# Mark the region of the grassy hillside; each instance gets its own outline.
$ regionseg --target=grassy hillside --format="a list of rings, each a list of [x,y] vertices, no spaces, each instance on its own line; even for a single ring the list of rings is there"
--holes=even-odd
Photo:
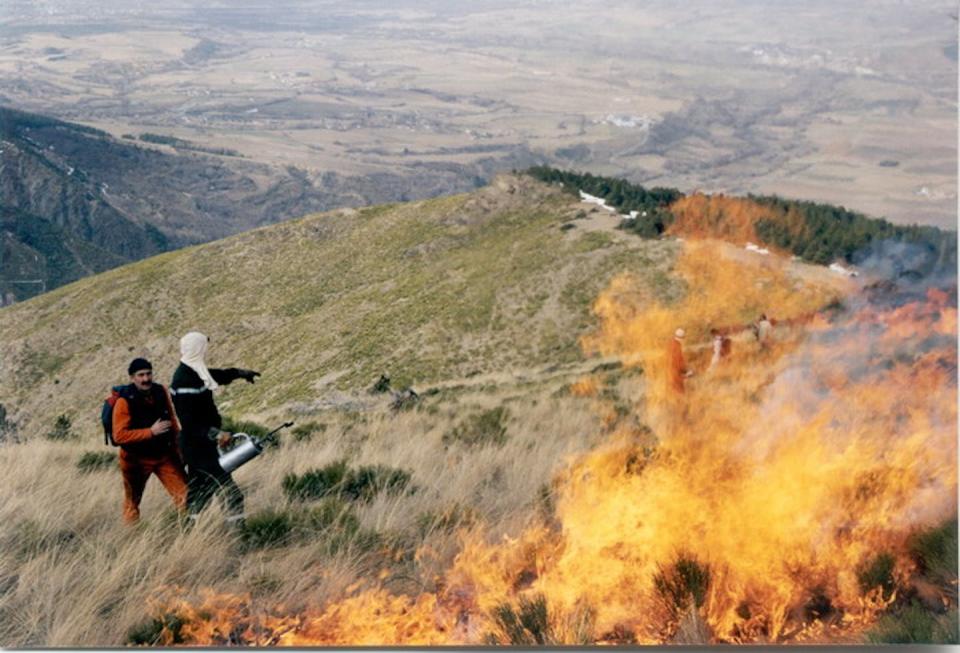
[[[551,478],[564,458],[593,446],[613,425],[602,416],[623,415],[623,396],[638,394],[641,375],[585,357],[577,341],[594,321],[589,305],[615,274],[630,269],[664,297],[679,290],[668,274],[678,244],[643,242],[587,220],[570,220],[580,209],[568,197],[526,177],[504,177],[476,193],[422,202],[316,215],[118,268],[0,311],[0,400],[12,445],[0,447],[0,464],[9,471],[0,516],[9,526],[0,542],[0,640],[5,645],[121,645],[130,641],[152,641],[148,604],[164,586],[255,594],[271,602],[321,604],[354,582],[370,580],[386,559],[406,578],[393,588],[410,592],[448,564],[457,547],[457,528],[482,522],[495,533],[517,532],[533,513],[549,507]],[[125,381],[124,366],[136,354],[153,358],[160,379],[168,379],[178,359],[178,338],[192,327],[211,335],[211,365],[243,364],[264,373],[256,385],[236,384],[220,391],[219,406],[233,420],[294,418],[298,429],[286,432],[282,447],[236,473],[246,495],[250,528],[241,539],[221,530],[215,513],[205,525],[184,535],[172,527],[169,500],[156,482],[148,484],[142,528],[132,531],[119,524],[120,477],[99,432],[98,409],[109,384]],[[334,465],[343,459],[353,468],[378,465],[408,475],[411,491],[362,502],[328,500],[319,506],[284,492],[284,477]],[[390,375],[393,388],[413,385],[423,396],[418,410],[393,412],[388,396],[367,393],[382,372]],[[601,412],[592,396],[571,396],[569,387],[595,368],[608,387]],[[57,440],[47,439],[62,414],[70,421]],[[436,559],[413,559],[423,545],[434,547]]]
[[[0,401],[26,438],[45,430],[59,414],[67,414],[85,436],[94,437],[97,404],[111,384],[123,381],[126,362],[137,354],[153,359],[160,379],[168,379],[179,358],[178,338],[189,329],[200,329],[211,337],[211,365],[241,365],[260,370],[264,379],[254,387],[231,387],[223,394],[226,407],[239,415],[310,413],[338,392],[361,393],[386,372],[396,388],[411,385],[420,390],[432,383],[514,369],[533,369],[580,360],[578,339],[590,322],[589,304],[615,272],[633,268],[661,292],[671,292],[666,275],[676,245],[641,241],[611,231],[561,227],[576,213],[576,204],[565,195],[524,177],[506,177],[476,193],[415,203],[329,213],[246,233],[215,243],[169,253],[84,280],[0,312],[4,340],[0,344]]]
[[[97,646],[140,644],[272,645],[482,643],[521,644],[902,641],[947,641],[956,604],[955,454],[955,396],[956,292],[911,289],[887,316],[887,285],[873,284],[867,307],[855,295],[859,282],[785,257],[760,256],[720,241],[645,240],[616,229],[620,219],[528,177],[505,176],[474,194],[316,215],[118,268],[0,311],[0,430],[9,436],[1,448],[0,522],[0,646]],[[264,373],[256,385],[235,384],[218,391],[218,403],[236,430],[296,419],[279,444],[234,474],[246,494],[246,525],[228,530],[215,504],[194,529],[181,530],[159,483],[149,483],[137,528],[120,524],[121,484],[113,452],[99,443],[98,404],[134,355],[148,355],[165,381],[176,363],[178,337],[196,327],[212,337],[210,364],[249,366]],[[686,356],[693,373],[684,400],[667,393],[664,348],[679,324],[687,328]],[[368,390],[385,372],[395,389],[413,385],[421,399],[405,409]],[[724,327],[734,345],[717,369],[710,364],[710,327]],[[748,327],[762,310],[777,320],[776,336],[761,344]]]

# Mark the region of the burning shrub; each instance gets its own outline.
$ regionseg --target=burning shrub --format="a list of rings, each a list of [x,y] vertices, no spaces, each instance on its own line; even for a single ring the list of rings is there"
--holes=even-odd
[[[98,452],[88,451],[81,455],[77,463],[78,469],[84,473],[88,473],[105,469],[117,467],[117,455],[113,452]]]
[[[520,597],[517,605],[507,602],[497,605],[492,611],[491,616],[496,628],[484,636],[485,644],[492,645],[532,646],[539,645],[590,645],[596,642],[595,630],[596,612],[588,604],[578,604],[569,614],[559,615],[550,612],[546,598],[541,592],[531,597]]]
[[[710,580],[710,574],[709,567],[700,563],[692,557],[681,555],[671,567],[664,569],[662,566],[654,577],[654,585],[657,592],[662,598],[672,613],[678,615],[692,607],[701,607],[704,603]]]
[[[885,552],[879,554],[873,559],[859,568],[857,574],[859,586],[862,592],[865,593],[880,586],[884,597],[890,597],[895,587],[895,579],[893,574],[895,565],[895,559],[893,555]]]
[[[498,632],[487,634],[487,644],[493,645],[504,644],[523,646],[553,644],[557,643],[552,636],[546,598],[540,593],[530,599],[521,597],[517,608],[508,603],[502,603],[495,608],[492,615],[497,627]]]
[[[960,642],[958,635],[958,615],[956,609],[951,610],[949,614],[944,616],[935,615],[916,603],[912,603],[899,610],[881,617],[876,626],[867,633],[867,639],[870,643],[907,644],[955,644]]]
[[[368,501],[381,492],[398,493],[406,489],[412,476],[408,471],[382,466],[364,466],[350,470],[345,460],[338,460],[322,468],[308,471],[301,475],[289,474],[282,480],[282,487],[289,498],[295,500],[305,500],[318,499],[331,496],[338,496],[346,499]]]
[[[183,644],[182,629],[185,623],[180,615],[173,613],[169,613],[136,626],[129,630],[127,636],[127,644],[135,646],[161,646],[177,644]]]
[[[466,418],[456,427],[451,432],[444,434],[442,440],[444,444],[460,443],[469,446],[481,447],[488,445],[501,446],[507,441],[506,424],[509,414],[505,407],[499,407],[474,414]]]

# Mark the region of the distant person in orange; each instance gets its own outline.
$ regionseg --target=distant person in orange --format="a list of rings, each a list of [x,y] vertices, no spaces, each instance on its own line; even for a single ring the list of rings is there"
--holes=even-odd
[[[151,363],[144,358],[135,358],[127,368],[131,383],[121,390],[113,408],[112,421],[112,438],[121,449],[119,457],[124,489],[123,520],[128,523],[136,523],[140,515],[139,506],[147,481],[151,475],[156,475],[172,499],[179,512],[183,513],[186,507],[187,487],[186,475],[176,444],[176,438],[180,428],[169,393],[162,385],[154,383]]]
[[[679,327],[675,332],[674,336],[670,343],[668,355],[668,379],[669,387],[674,393],[683,394],[685,390],[685,379],[692,374],[687,368],[683,352],[682,342],[685,337],[685,330]]]

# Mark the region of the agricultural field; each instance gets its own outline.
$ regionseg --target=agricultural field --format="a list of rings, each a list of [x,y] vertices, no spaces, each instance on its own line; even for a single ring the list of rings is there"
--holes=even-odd
[[[393,180],[394,197],[371,198],[376,202],[416,197],[415,182],[452,170],[439,193],[467,190],[461,183],[538,162],[562,165],[690,192],[769,193],[835,203],[899,223],[916,222],[950,228],[956,224],[956,14],[950,2],[874,2],[866,15],[859,7],[822,1],[778,3],[776,13],[757,1],[644,4],[492,2],[470,7],[437,3],[367,3],[353,12],[325,2],[290,2],[281,11],[252,3],[234,11],[181,1],[159,12],[119,2],[12,2],[0,25],[0,103],[98,127],[118,137],[157,134],[212,151],[223,151],[272,166],[272,178],[284,178],[291,167],[319,186],[326,172],[355,178],[387,172],[414,183]]]

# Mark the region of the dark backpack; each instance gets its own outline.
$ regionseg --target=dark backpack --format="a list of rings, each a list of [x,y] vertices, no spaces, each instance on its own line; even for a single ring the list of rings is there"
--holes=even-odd
[[[116,446],[120,446],[113,440],[112,433],[112,415],[114,406],[118,398],[123,397],[129,400],[129,385],[118,385],[112,387],[111,391],[103,403],[101,411],[101,421],[104,429],[105,441],[105,445]]]

